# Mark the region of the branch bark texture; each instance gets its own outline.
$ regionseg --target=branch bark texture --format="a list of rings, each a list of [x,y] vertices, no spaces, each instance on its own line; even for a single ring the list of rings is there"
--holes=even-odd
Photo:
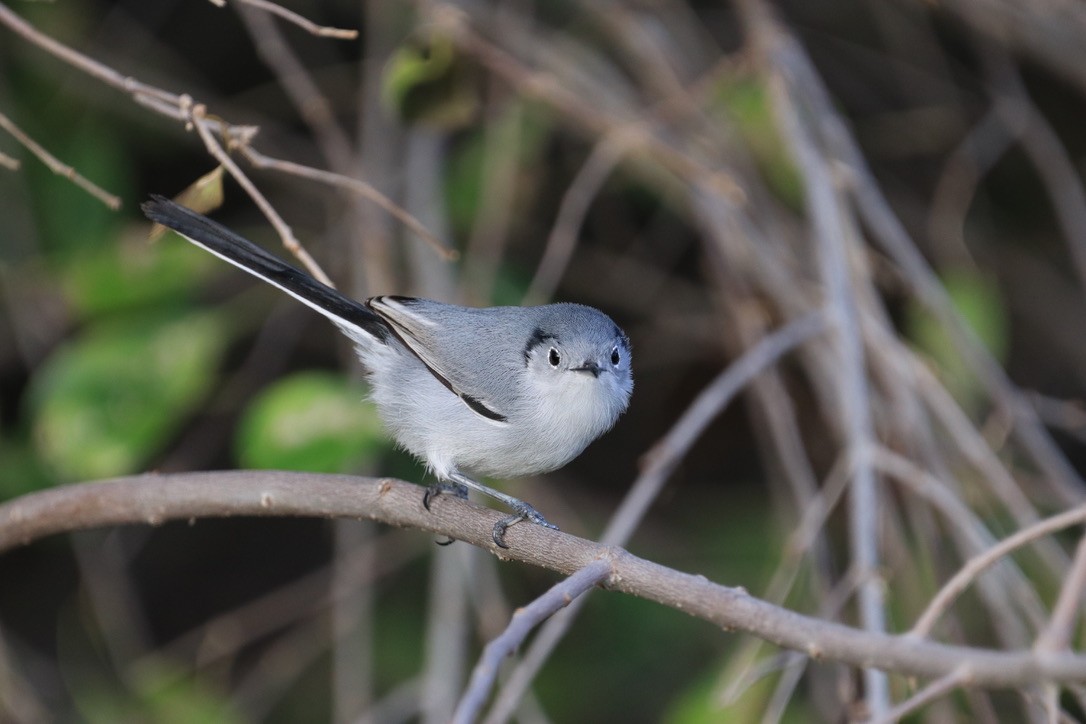
[[[737,588],[731,588],[639,558],[625,551],[533,525],[514,525],[506,535],[510,550],[497,549],[490,537],[493,525],[502,514],[446,495],[433,499],[430,512],[423,508],[421,487],[392,479],[266,471],[235,471],[145,475],[64,486],[24,496],[0,506],[0,552],[54,534],[89,528],[128,524],[159,524],[202,517],[285,516],[368,519],[446,536],[486,549],[503,560],[516,560],[568,575],[601,558],[611,561],[614,572],[604,587],[654,601],[705,620],[727,631],[743,631],[812,657],[921,677],[940,677],[956,673],[974,686],[1013,687],[1036,683],[1086,681],[1086,657],[1066,652],[1000,651],[942,644],[914,637],[869,632],[799,614],[758,599]]]

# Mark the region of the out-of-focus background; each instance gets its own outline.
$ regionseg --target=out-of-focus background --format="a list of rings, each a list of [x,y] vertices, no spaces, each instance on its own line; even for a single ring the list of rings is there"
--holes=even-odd
[[[977,0],[771,4],[681,2],[405,3],[299,0],[288,7],[320,25],[359,29],[356,41],[317,36],[240,2],[11,2],[0,9],[126,76],[193,99],[226,124],[259,128],[250,146],[267,156],[368,181],[460,255],[451,262],[393,215],[346,187],[236,160],[336,284],[353,295],[410,294],[475,305],[580,301],[606,310],[632,337],[636,386],[629,413],[577,460],[551,475],[503,484],[570,533],[596,539],[659,441],[716,375],[768,333],[834,301],[832,266],[849,271],[861,360],[824,336],[787,355],[692,441],[627,547],[637,554],[835,621],[858,622],[849,493],[857,392],[862,398],[878,496],[878,549],[888,631],[907,630],[944,580],[987,543],[1081,500],[1086,377],[1086,204],[1081,181],[1086,143],[1084,14],[1078,5]],[[151,193],[174,196],[219,166],[194,131],[32,45],[0,16],[0,115],[123,204],[117,212],[47,167],[1,129],[0,174],[0,501],[52,486],[147,471],[264,468],[385,474],[425,483],[425,470],[387,443],[347,343],[313,312],[168,234],[152,241],[137,205]],[[361,523],[300,520],[203,520],[60,536],[0,555],[0,720],[199,721],[445,720],[482,645],[557,576],[494,559],[461,543],[441,549],[426,534]],[[842,721],[865,692],[857,672],[827,663],[807,664],[652,603],[598,591],[541,672],[518,712],[521,721]],[[1027,647],[1045,621],[1075,542],[1070,536],[1024,552],[942,617],[935,638],[981,646]],[[205,182],[197,195],[217,219],[287,258],[273,227],[228,173]],[[942,699],[923,714],[941,721],[1033,716],[1036,703],[1019,694],[971,692]],[[903,698],[912,682],[891,676],[893,697]]]

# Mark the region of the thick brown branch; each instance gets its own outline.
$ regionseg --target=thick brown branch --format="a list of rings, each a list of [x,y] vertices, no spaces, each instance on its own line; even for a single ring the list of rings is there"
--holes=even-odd
[[[916,676],[939,677],[958,672],[972,685],[998,687],[1045,682],[1086,681],[1086,656],[1058,652],[998,651],[939,644],[910,637],[871,633],[801,615],[754,598],[741,589],[730,588],[638,558],[620,548],[609,547],[538,526],[521,524],[511,528],[506,537],[510,550],[496,549],[490,534],[501,513],[447,496],[436,497],[429,512],[423,507],[420,487],[397,480],[282,472],[233,471],[204,473],[152,474],[60,487],[20,497],[0,506],[0,552],[51,534],[102,526],[143,523],[155,525],[174,519],[243,516],[291,516],[367,518],[402,527],[413,527],[468,542],[505,559],[517,560],[569,574],[602,557],[611,560],[615,571],[606,587],[672,607],[730,630],[741,630],[807,655]]]

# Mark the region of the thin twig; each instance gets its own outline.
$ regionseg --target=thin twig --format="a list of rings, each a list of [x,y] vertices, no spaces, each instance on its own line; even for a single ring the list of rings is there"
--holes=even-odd
[[[951,248],[961,257],[970,258],[964,235],[965,220],[980,181],[1011,146],[1023,120],[1019,117],[1015,126],[1008,128],[1008,117],[996,107],[992,107],[970,130],[948,158],[933,191],[928,226],[929,235],[936,248]]]
[[[0,718],[6,721],[19,722],[35,722],[48,721],[52,715],[48,714],[49,708],[39,699],[35,683],[31,683],[13,664],[17,659],[24,669],[32,668],[25,666],[28,662],[16,652],[6,639],[4,628],[0,626]],[[55,716],[55,701],[52,709]]]
[[[333,288],[334,284],[321,268],[295,237],[291,229],[268,201],[216,140],[206,122],[206,108],[198,103],[192,110],[192,122],[207,149],[243,188],[254,201],[278,233],[283,244],[317,280]]]
[[[1079,541],[1071,568],[1065,578],[1048,624],[1041,632],[1035,645],[1037,651],[1056,651],[1068,648],[1072,639],[1086,585],[1086,535],[1082,535]]]
[[[784,544],[782,560],[773,574],[763,596],[768,601],[782,605],[799,574],[803,556],[816,539],[828,516],[836,506],[847,488],[852,473],[848,458],[842,454],[833,465],[818,495],[813,497],[802,513],[801,519]],[[763,642],[757,639],[749,639],[732,658],[733,663],[729,668],[727,680],[717,685],[722,689],[717,698],[724,705],[731,705],[747,690],[759,674],[754,671]],[[839,607],[828,610],[827,601],[832,597],[827,594],[820,598],[821,607],[820,614],[825,619]]]
[[[549,235],[534,276],[524,297],[525,304],[539,303],[552,297],[573,253],[578,235],[592,201],[607,178],[629,149],[626,144],[629,138],[624,134],[607,134],[599,141],[564,193],[554,225]]]
[[[268,0],[235,0],[260,9],[278,16],[315,36],[339,39],[353,40],[357,38],[359,33],[354,29],[343,29],[320,25],[294,12]],[[215,4],[221,6],[225,4],[225,0],[210,0]]]
[[[888,478],[896,480],[942,515],[963,557],[978,555],[997,543],[993,535],[977,516],[949,486],[920,468],[910,460],[885,448],[879,448],[874,455],[875,464]],[[1043,619],[1043,608],[1036,591],[1027,577],[1013,562],[1007,561],[1002,571],[1004,575],[1000,586],[992,586],[988,580],[981,580],[981,592],[984,600],[991,610],[1000,638],[1012,645],[1026,645],[1030,637],[1026,624],[1040,626]],[[1010,606],[1012,600],[1018,603],[1018,610]]]
[[[803,554],[815,541],[827,518],[837,505],[847,488],[852,472],[849,457],[842,455],[833,465],[818,495],[813,498],[803,512],[799,522],[785,543],[783,559],[766,587],[765,600],[776,603],[783,603],[799,573]],[[731,671],[736,673],[724,686],[718,698],[721,702],[734,703],[750,685],[754,674],[749,670],[755,666],[763,642],[753,638],[732,658],[736,662]],[[835,597],[826,594],[820,600],[820,614],[827,619],[827,614],[841,607],[828,605]],[[852,590],[854,585],[838,586]]]
[[[308,126],[327,164],[332,168],[342,171],[348,167],[354,157],[352,142],[336,119],[331,103],[287,42],[279,27],[266,13],[246,7],[238,7],[238,15],[246,28],[258,55],[275,74],[278,83],[295,109]],[[239,0],[245,4],[261,7],[252,0]]]
[[[1071,256],[1081,289],[1086,289],[1086,189],[1064,145],[1055,131],[1033,101],[1018,70],[1006,52],[986,44],[982,57],[997,99],[995,107],[1007,124],[1019,131],[1019,142],[1048,193],[1056,219],[1061,227]]]
[[[526,160],[519,151],[522,144],[526,112],[522,100],[509,98],[509,93],[496,78],[490,77],[487,81],[486,96],[482,129],[478,208],[475,212],[465,248],[465,262],[459,283],[459,294],[463,299],[485,304],[491,303],[494,297],[494,289],[516,218],[518,181]],[[503,3],[495,7],[495,24],[500,29],[508,23],[513,4]]]
[[[447,546],[434,551],[429,558],[430,578],[427,588],[428,608],[425,618],[424,649],[424,667],[422,675],[420,724],[444,724],[456,706],[464,686],[469,664],[471,636],[469,606],[469,591],[474,585],[468,558],[478,552],[469,546]]]
[[[377,626],[375,613],[377,588],[371,585],[360,585],[359,578],[363,576],[372,578],[383,561],[377,558],[373,542],[378,533],[377,526],[368,521],[339,520],[332,526],[335,546],[331,562],[332,577],[329,587],[334,598],[329,617],[333,635],[329,654],[332,664],[331,700],[332,720],[339,722],[351,721],[372,705],[374,698],[376,667],[374,641]]]
[[[71,48],[42,33],[28,23],[0,2],[0,23],[4,24],[28,41],[38,46],[72,66],[118,89],[130,94],[142,94],[177,104],[179,97],[154,87],[146,85],[130,77],[124,75],[98,61]]]
[[[8,170],[15,171],[19,169],[22,163],[17,159],[0,152],[0,166],[1,166]]]
[[[266,156],[249,145],[241,145],[238,150],[255,168],[268,169],[293,175],[320,183],[345,189],[370,201],[406,226],[426,242],[445,260],[454,262],[458,257],[458,251],[451,248],[427,229],[425,225],[370,184],[364,181],[337,173]]]
[[[408,535],[406,531],[395,530],[383,534],[336,560],[334,567],[325,566],[215,616],[163,643],[144,660],[135,662],[136,668],[150,663],[153,657],[175,657],[179,661],[192,657],[192,652],[196,650],[195,667],[209,667],[237,654],[242,649],[257,640],[310,618],[321,615],[336,606],[342,605],[355,589],[368,586],[421,557],[425,543]],[[331,576],[335,576],[335,585],[328,585]]]
[[[0,127],[9,133],[13,138],[44,163],[53,173],[62,176],[75,184],[113,210],[118,210],[122,203],[119,197],[104,190],[78,173],[74,168],[61,162],[19,128],[4,114],[0,112]],[[11,160],[16,164],[10,168],[18,168],[18,161]]]
[[[983,34],[995,38],[1010,48],[1020,50],[1075,84],[1081,89],[1086,89],[1086,46],[1081,42],[1086,32],[1086,17],[1078,3],[1059,0],[1034,0],[1024,3],[1014,0],[945,0],[938,5],[939,10],[957,16]],[[924,3],[917,3],[927,9],[931,7]]]
[[[938,592],[910,630],[908,635],[919,637],[928,636],[937,619],[945,612],[959,595],[983,572],[1003,557],[1017,549],[1070,526],[1086,522],[1086,504],[1076,508],[1040,521],[1034,525],[1021,529],[984,552],[970,559]]]
[[[907,699],[890,709],[883,716],[871,719],[869,724],[888,724],[896,722],[938,698],[943,696],[960,687],[969,683],[970,676],[967,668],[963,667],[933,681]]]
[[[909,365],[919,384],[918,389],[938,423],[943,426],[965,458],[981,475],[980,479],[1002,504],[1020,527],[1031,526],[1041,519],[1040,513],[988,444],[981,432],[973,426],[963,410],[925,364],[902,344],[897,358]],[[1039,554],[1053,573],[1061,577],[1069,562],[1067,555],[1057,544],[1038,545]]]
[[[468,686],[456,708],[452,721],[461,724],[467,724],[476,721],[497,676],[499,666],[524,640],[535,627],[582,595],[607,579],[613,571],[610,561],[599,558],[563,580],[538,597],[528,605],[517,610],[505,630],[487,644],[473,672]]]
[[[746,203],[746,194],[730,172],[719,168],[712,168],[692,156],[677,149],[652,132],[648,124],[639,118],[635,120],[617,118],[572,92],[551,74],[526,67],[516,58],[487,40],[465,22],[459,10],[447,5],[434,14],[435,20],[461,48],[526,97],[534,98],[556,108],[562,115],[595,136],[617,133],[627,135],[629,148],[644,152],[670,171],[684,178],[702,180],[735,203]]]

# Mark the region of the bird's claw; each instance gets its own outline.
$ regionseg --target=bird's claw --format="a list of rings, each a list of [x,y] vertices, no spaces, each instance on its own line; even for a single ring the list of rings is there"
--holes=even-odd
[[[423,500],[423,505],[426,510],[430,512],[430,506],[433,499],[444,493],[453,493],[457,498],[464,499],[468,499],[468,489],[464,486],[457,483],[443,482],[438,482],[427,487]]]
[[[522,521],[526,521],[554,530],[559,530],[558,526],[549,522],[537,511],[525,502],[516,508],[516,512],[499,520],[493,527],[492,538],[497,546],[504,549],[510,548],[504,541],[504,535],[508,528]]]

